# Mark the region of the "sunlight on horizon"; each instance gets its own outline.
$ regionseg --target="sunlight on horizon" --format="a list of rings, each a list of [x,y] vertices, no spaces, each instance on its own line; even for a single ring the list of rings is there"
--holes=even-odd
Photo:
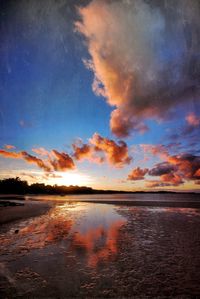
[[[94,183],[94,180],[88,175],[83,174],[78,172],[74,173],[75,172],[56,172],[55,177],[49,177],[48,179],[48,183],[50,183],[52,185],[56,184],[59,185],[77,185],[81,186],[85,185],[89,185],[92,183]]]

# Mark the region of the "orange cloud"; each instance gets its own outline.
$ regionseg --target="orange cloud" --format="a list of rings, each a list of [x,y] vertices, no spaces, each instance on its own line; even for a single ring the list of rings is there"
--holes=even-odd
[[[123,141],[119,141],[118,144],[114,141],[107,138],[102,137],[97,133],[95,133],[89,141],[94,146],[94,150],[97,152],[103,152],[105,155],[108,162],[112,165],[118,167],[122,167],[127,164],[130,164],[132,158],[129,156],[127,144]]]
[[[195,172],[194,176],[198,178],[200,178],[200,168]]]
[[[184,182],[180,175],[179,175],[175,173],[167,173],[169,174],[165,174],[161,175],[160,180],[161,178],[161,182],[168,183],[173,186],[177,186],[184,183]]]
[[[43,160],[31,155],[24,151],[22,151],[21,154],[22,154],[22,158],[27,162],[29,163],[36,164],[39,168],[43,169],[43,170],[48,172],[51,171],[51,167],[44,161]]]
[[[0,155],[1,155],[6,158],[21,159],[22,159],[22,155],[21,152],[9,152],[4,150],[0,150]]]
[[[70,169],[74,169],[75,167],[75,165],[72,158],[66,153],[63,152],[61,153],[56,150],[52,150],[51,152],[55,158],[54,160],[49,159],[49,163],[52,165],[54,170],[59,171],[63,171]]]
[[[200,125],[200,117],[197,117],[194,113],[190,113],[186,116],[186,120],[189,125],[196,127]]]
[[[141,167],[136,167],[138,168],[133,169],[131,173],[128,176],[128,180],[143,180],[145,175],[148,173],[148,169],[147,168],[143,169],[139,168]]]
[[[0,150],[0,155],[1,155],[6,158],[18,159],[22,159],[26,161],[27,163],[31,163],[36,165],[40,168],[47,172],[56,171],[65,171],[69,169],[74,169],[75,165],[72,158],[66,153],[61,153],[55,150],[52,150],[51,153],[45,150],[48,157],[47,159],[41,159],[35,156],[31,155],[25,151],[17,152],[11,152],[3,150]],[[38,153],[40,152],[39,150]]]
[[[97,133],[95,133],[89,140],[89,144],[73,144],[72,146],[74,151],[73,155],[76,160],[80,160],[87,159],[92,162],[97,163],[103,163],[106,159],[110,165],[117,167],[122,167],[127,164],[131,164],[130,163],[132,159],[129,155],[128,151],[128,147],[126,143],[122,141],[119,141],[118,144],[114,141],[110,139],[102,137]]]
[[[4,148],[10,150],[11,149],[15,149],[16,147],[12,145],[6,144],[5,143]]]
[[[168,158],[168,162],[172,164],[177,166],[178,170],[178,172],[182,174],[183,175],[185,179],[189,179],[193,180],[194,179],[198,179],[200,164],[200,157],[198,156],[193,155],[189,154],[181,154],[179,155],[173,156],[169,156]]]
[[[87,144],[81,144],[80,146],[76,144],[72,144],[73,149],[74,151],[73,155],[76,160],[90,159],[91,155],[92,155],[93,151],[91,146]]]

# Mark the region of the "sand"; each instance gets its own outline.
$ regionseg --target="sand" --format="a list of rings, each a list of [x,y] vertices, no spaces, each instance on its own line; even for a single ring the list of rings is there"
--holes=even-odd
[[[160,298],[200,298],[200,237],[200,209],[188,208],[146,207],[78,202],[59,202],[59,198],[52,208],[40,216],[10,223],[6,231],[0,229],[0,298],[64,298]],[[42,206],[50,203],[42,202],[32,202],[32,208],[41,211]],[[24,207],[13,207],[14,210]],[[17,228],[19,233],[14,233]]]
[[[18,220],[20,220],[41,215],[48,211],[52,205],[52,203],[50,202],[29,201],[22,200],[24,201],[18,200],[13,201],[6,200],[8,199],[4,200],[1,199],[1,203],[2,201],[5,203],[3,207],[1,205],[0,210],[0,224],[3,224]],[[13,204],[17,204],[14,207]],[[10,203],[10,207],[9,205],[6,205]]]

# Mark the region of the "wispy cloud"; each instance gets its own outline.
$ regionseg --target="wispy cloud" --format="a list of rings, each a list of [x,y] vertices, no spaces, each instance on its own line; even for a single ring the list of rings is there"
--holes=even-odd
[[[16,147],[14,145],[6,144],[5,143],[4,148],[9,150],[12,149],[16,149]]]
[[[73,160],[67,153],[61,152],[56,151],[58,150],[53,150],[49,152],[44,149],[43,149],[41,153],[41,148],[39,149],[34,149],[36,153],[37,152],[46,156],[44,159],[42,159],[32,155],[25,151],[16,152],[12,151],[12,152],[0,149],[0,155],[4,157],[4,158],[21,159],[27,162],[27,163],[34,164],[40,168],[47,172],[56,171],[64,171],[76,168]]]

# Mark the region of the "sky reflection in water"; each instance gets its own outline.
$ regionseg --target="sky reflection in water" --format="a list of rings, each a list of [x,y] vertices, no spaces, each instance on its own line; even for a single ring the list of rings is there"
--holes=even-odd
[[[11,229],[6,234],[2,234],[2,240],[0,248],[0,252],[4,252],[6,247],[11,254],[23,253],[33,249],[42,249],[46,250],[48,246],[52,246],[56,245],[57,249],[62,248],[69,251],[78,258],[82,257],[88,266],[92,267],[96,267],[98,263],[102,261],[106,262],[114,258],[117,252],[117,241],[119,230],[126,221],[122,216],[118,214],[114,206],[81,203],[61,203],[63,204],[58,204],[45,215],[32,219],[25,220],[19,223],[18,226]],[[14,234],[15,228],[19,228],[19,234]]]

